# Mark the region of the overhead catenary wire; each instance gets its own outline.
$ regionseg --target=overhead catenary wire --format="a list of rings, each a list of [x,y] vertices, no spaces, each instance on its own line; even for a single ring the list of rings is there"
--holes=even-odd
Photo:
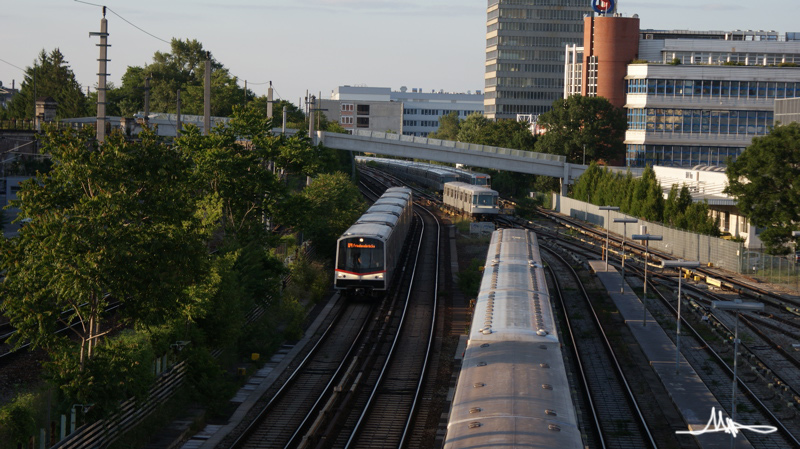
[[[151,33],[138,26],[107,6],[89,2],[82,0],[72,0],[75,2],[92,6],[101,7],[105,8],[119,18],[138,30],[164,43],[171,44],[171,42],[166,40]],[[265,85],[270,83],[270,81],[262,82],[250,82],[243,78],[247,84],[254,85]],[[19,69],[24,71],[24,70],[14,65],[0,59],[0,61],[5,62]],[[278,99],[282,99],[280,95],[278,95]],[[227,70],[230,72],[230,69]]]
[[[142,32],[158,40],[171,45],[171,42],[166,40],[151,33],[147,31],[136,25],[119,14],[110,8],[103,5],[96,4],[88,2],[81,0],[73,0],[76,2],[93,6],[101,7],[105,7],[107,11],[111,12],[125,22]]]
[[[3,59],[0,59],[0,62],[2,62],[9,65],[22,71],[25,72],[26,70],[18,66]]]

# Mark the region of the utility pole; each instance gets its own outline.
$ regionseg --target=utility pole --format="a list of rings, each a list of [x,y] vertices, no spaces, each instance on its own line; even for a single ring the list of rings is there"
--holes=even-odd
[[[103,17],[101,20],[101,32],[90,32],[90,37],[95,36],[100,36],[100,44],[98,44],[100,52],[98,61],[99,65],[98,77],[99,77],[97,90],[98,94],[97,107],[97,124],[96,137],[98,142],[104,142],[105,137],[106,119],[106,81],[108,76],[107,69],[107,64],[109,60],[107,56],[107,49],[109,46],[107,42],[108,38],[106,12],[106,8],[104,5],[103,10]]]
[[[248,105],[247,104],[247,80],[244,80],[244,106]]]
[[[204,86],[205,84],[204,109],[204,128],[203,135],[207,137],[210,133],[211,122],[210,118],[211,114],[211,69],[210,52],[206,51],[206,53]]]
[[[313,115],[315,101],[315,97],[313,95],[309,97],[308,96],[306,104],[308,113],[309,124],[308,135],[310,139],[313,139],[314,125],[314,119]]]
[[[177,91],[177,95],[176,116],[177,116],[176,123],[176,137],[180,136],[181,128],[182,128],[181,119],[181,91],[179,88]]]
[[[145,126],[149,126],[150,102],[150,83],[151,77],[149,74],[145,79],[145,84],[144,91],[145,89],[144,107],[144,115],[143,122]]]
[[[272,81],[269,81],[269,86],[267,96],[267,118],[272,120],[273,116],[273,92]]]

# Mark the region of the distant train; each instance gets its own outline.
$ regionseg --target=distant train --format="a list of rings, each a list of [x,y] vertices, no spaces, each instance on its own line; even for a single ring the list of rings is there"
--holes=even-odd
[[[337,241],[334,287],[346,295],[365,295],[376,296],[386,292],[393,278],[405,240],[411,228],[413,217],[413,194],[410,188],[394,187],[387,190]]]
[[[370,164],[408,182],[412,182],[441,193],[445,209],[452,213],[479,220],[495,216],[500,212],[499,203],[499,196],[497,192],[489,188],[491,181],[490,175],[451,167],[401,160],[358,156],[355,160],[360,164]]]
[[[446,183],[451,182],[462,182],[473,185],[486,186],[491,186],[491,176],[487,174],[448,166],[403,160],[372,157],[358,156],[355,161],[360,164],[369,164],[375,166],[400,178],[441,193]]]
[[[493,232],[486,260],[486,264],[450,413],[444,445],[445,449],[504,447],[535,447],[565,449],[581,449],[585,448],[577,422],[576,410],[573,404],[543,267],[535,234],[522,229],[506,229]]]
[[[498,192],[487,187],[459,182],[447,182],[444,187],[442,199],[446,210],[464,216],[472,218],[477,220],[496,216],[499,212],[499,197]]]

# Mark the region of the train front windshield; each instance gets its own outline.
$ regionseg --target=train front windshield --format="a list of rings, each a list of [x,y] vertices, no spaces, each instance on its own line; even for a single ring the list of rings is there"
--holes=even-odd
[[[481,206],[497,206],[497,196],[490,194],[479,194],[472,198],[477,198],[476,205]]]
[[[360,274],[379,272],[385,270],[384,261],[384,246],[383,242],[373,239],[355,237],[353,238],[340,240],[339,247],[337,265],[337,269],[353,273]]]

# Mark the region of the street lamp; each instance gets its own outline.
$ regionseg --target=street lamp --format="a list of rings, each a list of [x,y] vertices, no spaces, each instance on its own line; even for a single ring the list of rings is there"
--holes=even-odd
[[[600,206],[598,210],[603,210],[607,212],[607,218],[605,223],[607,231],[606,247],[605,252],[606,267],[606,271],[608,271],[609,246],[609,232],[610,226],[609,219],[610,211],[618,211],[621,209],[616,206]]]
[[[624,236],[622,244],[622,280],[621,284],[620,293],[624,293],[625,277],[625,248],[624,248],[626,237],[627,239],[626,227],[628,223],[637,223],[639,220],[632,218],[615,218],[614,221],[616,223],[623,223],[624,232]]]
[[[646,317],[647,311],[646,307],[647,297],[647,266],[649,259],[649,241],[660,241],[664,238],[660,235],[652,235],[646,233],[646,226],[642,226],[642,230],[645,234],[636,234],[632,235],[632,239],[644,241],[646,250],[644,268],[644,285],[643,308],[643,327],[646,327],[647,322]]]
[[[671,267],[678,268],[679,270],[678,286],[677,315],[676,338],[676,360],[675,371],[676,375],[679,374],[680,341],[681,321],[681,289],[683,273],[681,269],[685,268],[692,269],[699,267],[700,263],[697,261],[686,261],[682,260],[676,261],[666,261],[662,261],[662,268]]]
[[[732,396],[731,417],[731,421],[735,423],[735,412],[737,381],[737,360],[739,339],[738,338],[738,318],[741,311],[764,311],[764,303],[752,302],[743,302],[739,299],[733,301],[712,301],[713,308],[724,310],[731,310],[735,311],[734,353],[733,370]],[[734,444],[735,433],[732,433],[731,448]]]

